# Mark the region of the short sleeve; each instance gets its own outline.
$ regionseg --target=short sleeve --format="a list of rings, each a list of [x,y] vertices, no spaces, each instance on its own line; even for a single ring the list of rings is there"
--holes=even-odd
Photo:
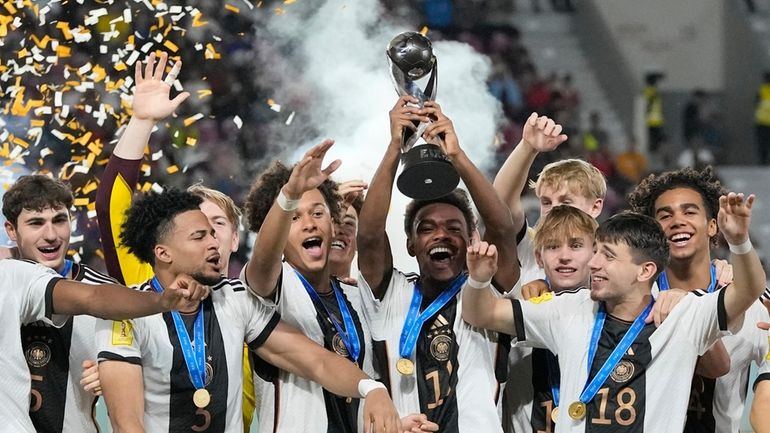
[[[753,387],[755,391],[758,384],[763,381],[770,380],[770,358],[766,358],[760,365],[758,371],[758,375],[754,382]]]
[[[139,345],[138,333],[136,320],[124,320],[120,321],[106,320],[99,319],[96,324],[95,329],[99,362],[110,360],[121,361],[141,365],[141,351]]]
[[[65,320],[54,323],[53,318],[54,309],[53,300],[53,291],[57,282],[62,279],[55,271],[42,265],[21,260],[8,259],[0,261],[0,273],[4,274],[2,278],[6,287],[16,290],[21,298],[19,316],[22,324],[26,324],[41,320],[53,325],[61,325],[67,319],[63,316],[57,316]]]
[[[514,333],[517,344],[531,347],[546,348],[558,354],[558,334],[557,325],[562,313],[565,297],[561,296],[555,296],[553,292],[548,292],[540,296],[532,298],[526,301],[515,299],[511,299],[514,319]]]
[[[732,334],[735,329],[728,329],[728,322],[724,302],[726,288],[716,292],[708,293],[697,291],[689,293],[673,310],[682,309],[677,320],[677,330],[693,343],[698,354],[702,355],[721,337]],[[673,319],[670,315],[668,320]]]

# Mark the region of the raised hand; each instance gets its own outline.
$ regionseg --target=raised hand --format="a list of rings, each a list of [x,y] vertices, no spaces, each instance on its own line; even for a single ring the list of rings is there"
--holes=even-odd
[[[151,53],[147,59],[143,73],[141,62],[136,62],[134,98],[132,106],[133,114],[136,119],[157,121],[168,117],[185,100],[190,96],[190,92],[182,92],[173,99],[169,99],[171,85],[181,69],[181,61],[177,61],[164,81],[163,77],[168,57],[164,51],[156,63],[155,53]]]
[[[400,97],[389,113],[391,134],[391,145],[396,146],[400,148],[403,136],[403,129],[407,127],[416,133],[417,129],[413,122],[430,122],[429,118],[421,112],[421,108],[410,104],[417,104],[419,101],[414,97],[408,95]]]
[[[327,139],[308,150],[299,163],[295,166],[289,179],[283,188],[284,194],[291,199],[299,199],[307,191],[317,188],[340,166],[341,162],[339,159],[332,162],[327,167],[322,169],[322,162],[327,152],[333,144],[333,140]]]
[[[161,303],[165,311],[178,310],[188,308],[191,301],[199,301],[205,299],[209,293],[209,287],[201,284],[188,275],[179,275],[170,286],[165,288],[161,295]]]
[[[524,124],[522,136],[522,141],[533,149],[539,152],[547,152],[555,150],[559,145],[568,139],[568,135],[562,134],[562,126],[546,116],[540,116],[534,111]]]
[[[364,181],[359,179],[349,180],[338,184],[337,190],[339,195],[343,198],[342,207],[343,214],[349,206],[353,203],[358,196],[362,195],[364,191],[368,188],[368,184]]]
[[[467,250],[466,260],[470,278],[479,282],[490,281],[497,271],[498,266],[497,261],[497,250],[495,246],[484,241],[479,241],[477,232],[473,237],[472,244]]]
[[[728,195],[720,197],[719,202],[720,207],[717,218],[719,228],[727,242],[732,245],[740,245],[749,239],[749,230],[751,218],[752,208],[755,198],[753,194],[745,198],[743,193],[738,193],[730,192]]]
[[[429,143],[438,145],[445,154],[450,158],[454,158],[462,152],[452,121],[443,113],[439,104],[434,101],[426,101],[424,105],[423,112],[433,119],[432,123],[428,125],[423,133],[423,138]]]

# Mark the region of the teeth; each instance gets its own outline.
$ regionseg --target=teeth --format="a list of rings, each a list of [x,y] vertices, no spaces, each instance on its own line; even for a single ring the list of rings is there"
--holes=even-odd
[[[444,247],[435,247],[429,251],[429,254],[432,255],[439,253],[444,253],[451,254],[451,252],[448,248]]]
[[[674,235],[670,238],[672,242],[676,242],[685,241],[689,240],[691,238],[691,234],[681,233],[680,234],[676,234]]]
[[[576,269],[574,268],[557,268],[557,272],[562,273],[571,273],[576,272]]]
[[[334,249],[344,250],[346,248],[346,244],[342,241],[338,240],[336,240],[331,243],[331,248]]]

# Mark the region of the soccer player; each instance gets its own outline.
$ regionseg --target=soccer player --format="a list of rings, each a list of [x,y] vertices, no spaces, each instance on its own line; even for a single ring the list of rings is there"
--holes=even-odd
[[[145,294],[112,284],[90,284],[63,278],[52,269],[45,266],[18,260],[7,259],[0,261],[0,276],[5,287],[0,293],[0,315],[3,319],[3,330],[0,334],[0,368],[4,372],[0,377],[0,417],[3,431],[33,433],[37,431],[30,418],[30,400],[31,378],[19,332],[20,327],[41,321],[49,325],[62,327],[68,320],[70,315],[86,314],[118,320],[153,314],[178,308],[190,298],[199,299],[207,294],[208,289],[186,276],[181,276],[169,285],[169,290],[162,294]],[[43,353],[43,349],[32,349],[34,358]]]
[[[556,295],[544,302],[497,299],[491,292],[488,281],[494,273],[494,259],[484,255],[479,263],[469,264],[471,273],[463,299],[463,317],[471,324],[514,334],[520,343],[549,349],[558,356],[561,375],[557,425],[561,432],[600,432],[628,428],[634,431],[681,432],[684,427],[691,379],[698,355],[702,354],[727,331],[735,331],[740,327],[744,313],[764,290],[765,274],[748,236],[753,198],[731,193],[720,198],[719,227],[731,247],[731,260],[737,271],[732,289],[708,294],[704,291],[693,292],[684,297],[659,327],[644,322],[654,302],[651,289],[655,279],[665,267],[669,258],[669,243],[659,224],[652,217],[630,213],[619,214],[602,223],[596,233],[597,251],[589,263],[591,270],[591,289]],[[472,251],[482,253],[483,248],[474,247]]]
[[[536,261],[544,271],[551,293],[543,294],[537,302],[547,301],[555,293],[583,289],[589,285],[589,261],[593,255],[594,237],[597,223],[591,216],[573,206],[560,205],[552,208],[549,213],[542,217],[535,228],[534,245]],[[515,346],[511,348],[508,382],[506,382],[504,403],[502,409],[505,431],[521,433],[525,432],[554,431],[553,409],[559,405],[559,371],[558,362],[553,354],[545,349]]]
[[[469,326],[462,320],[458,294],[465,277],[465,253],[468,242],[476,226],[470,203],[464,191],[458,189],[443,197],[433,200],[415,200],[407,207],[404,227],[407,234],[407,252],[416,258],[420,275],[407,275],[393,268],[392,252],[385,229],[395,175],[401,155],[401,141],[404,128],[416,129],[412,121],[433,122],[425,129],[424,138],[440,146],[467,187],[486,227],[485,238],[504,246],[501,250],[501,270],[495,277],[495,285],[501,292],[510,290],[518,279],[514,233],[510,213],[494,192],[492,186],[461,149],[451,121],[436,102],[426,102],[424,108],[414,107],[415,99],[404,95],[390,111],[391,141],[369,187],[360,218],[358,241],[359,284],[375,342],[380,348],[385,368],[380,375],[389,385],[396,406],[403,413],[423,413],[444,432],[472,431],[495,432],[501,429],[495,406],[497,387],[494,371],[496,356],[496,335]]]
[[[649,176],[641,182],[629,196],[629,203],[634,211],[653,217],[661,224],[669,242],[672,257],[669,264],[657,280],[658,287],[662,292],[672,287],[689,291],[700,289],[709,291],[730,290],[730,282],[721,285],[715,277],[716,269],[711,261],[710,248],[718,233],[717,214],[719,207],[719,198],[725,191],[711,167],[699,171],[690,168]],[[725,347],[710,350],[710,357],[716,357],[717,374],[709,369],[709,359],[702,359],[693,381],[691,398],[687,416],[686,432],[730,432],[739,430],[746,398],[751,362],[762,363],[768,350],[767,334],[756,327],[755,323],[770,321],[767,310],[758,298],[747,311],[743,325],[733,335],[725,336],[719,344]],[[726,357],[721,362],[718,357]]]
[[[163,292],[166,285],[180,273],[187,273],[200,282],[212,286],[212,296],[204,302],[192,302],[174,312],[131,321],[114,322],[104,321],[97,326],[101,382],[113,426],[117,431],[174,431],[187,430],[217,432],[242,431],[242,345],[245,340],[259,356],[280,368],[319,382],[333,392],[349,398],[366,398],[364,417],[367,432],[371,422],[374,431],[398,431],[399,423],[395,410],[383,386],[372,380],[348,361],[326,351],[280,320],[279,314],[262,305],[250,295],[241,281],[223,278],[216,232],[200,209],[202,199],[188,192],[169,190],[163,193],[151,193],[132,204],[121,232],[121,241],[137,258],[153,265],[154,277],[139,287],[138,291]]]
[[[21,340],[32,380],[32,400],[29,414],[37,432],[96,432],[97,428],[93,414],[97,397],[91,391],[100,392],[98,385],[98,374],[86,384],[87,390],[81,385],[82,367],[86,368],[85,376],[90,377],[94,372],[96,344],[92,333],[97,319],[88,315],[68,318],[61,327],[51,326],[42,321],[27,324],[21,327]],[[70,188],[58,180],[42,175],[27,175],[19,178],[3,195],[3,214],[6,219],[5,228],[10,240],[16,243],[20,258],[30,260],[51,268],[64,278],[91,284],[114,283],[112,279],[101,274],[87,266],[67,259],[71,230],[70,210],[74,199]]]
[[[770,433],[770,363],[766,362],[760,367],[758,376],[754,383],[754,398],[752,404],[750,415],[750,421],[755,433]],[[766,360],[770,360],[770,352],[767,353]]]
[[[338,192],[341,197],[344,210],[340,221],[334,221],[334,236],[332,240],[329,255],[330,271],[332,275],[347,283],[356,285],[355,276],[351,275],[352,262],[357,251],[356,237],[358,228],[358,220],[364,199],[361,190],[368,186],[365,182],[357,180],[341,182],[338,186]]]

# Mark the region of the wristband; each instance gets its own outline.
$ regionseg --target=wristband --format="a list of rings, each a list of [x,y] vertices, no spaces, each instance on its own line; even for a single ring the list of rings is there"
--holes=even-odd
[[[729,249],[733,254],[740,255],[746,254],[751,251],[753,247],[749,238],[746,241],[738,245],[733,245],[728,242]]]
[[[366,398],[367,395],[372,391],[376,389],[387,389],[383,383],[368,378],[367,379],[363,379],[359,381],[358,386],[358,391],[362,398]]]
[[[295,211],[298,207],[301,199],[288,199],[281,188],[277,197],[276,196],[276,201],[280,208],[286,212],[290,212]]]
[[[491,279],[484,281],[479,281],[469,276],[466,281],[466,284],[470,287],[476,289],[484,289],[490,286],[492,281]]]

